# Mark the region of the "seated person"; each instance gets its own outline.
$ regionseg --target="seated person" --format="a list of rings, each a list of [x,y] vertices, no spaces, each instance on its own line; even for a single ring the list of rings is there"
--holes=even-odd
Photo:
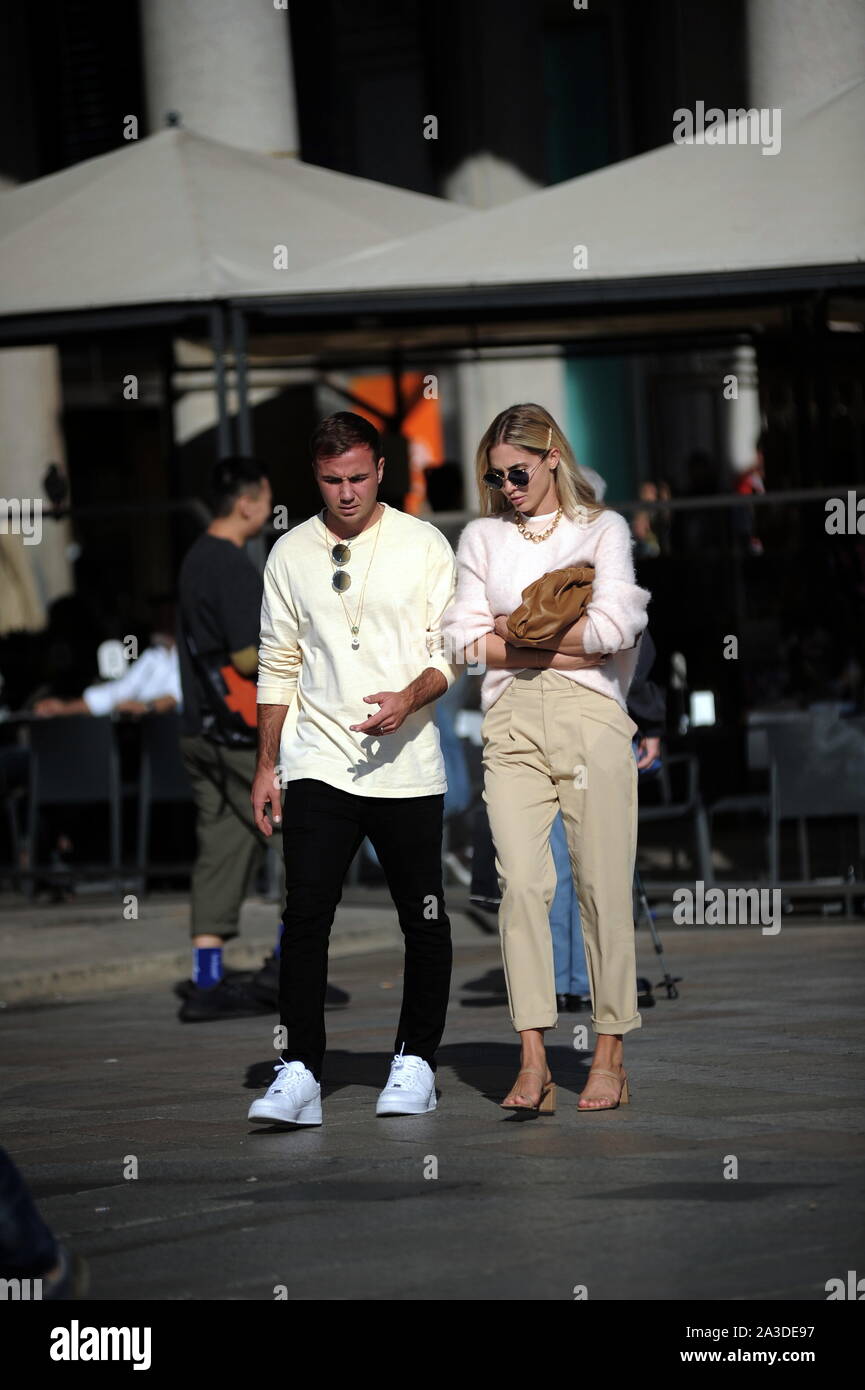
[[[42,698],[34,706],[34,713],[41,718],[81,714],[99,716],[117,713],[140,715],[148,713],[162,713],[181,709],[182,703],[179,661],[174,633],[154,632],[151,636],[151,644],[118,679],[92,684],[76,699]]]

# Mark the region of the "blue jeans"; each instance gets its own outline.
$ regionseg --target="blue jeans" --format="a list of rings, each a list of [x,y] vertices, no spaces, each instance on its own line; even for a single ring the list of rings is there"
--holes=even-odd
[[[469,678],[464,670],[445,693],[434,702],[434,718],[438,729],[440,745],[445,767],[447,786],[444,804],[444,816],[460,815],[467,810],[471,801],[471,786],[468,765],[462,740],[456,732],[456,716],[463,707]]]
[[[589,995],[589,985],[581,925],[579,906],[561,811],[558,811],[553,822],[549,841],[557,876],[557,886],[550,913],[555,970],[555,985],[557,994]]]
[[[579,907],[561,811],[554,818],[550,836],[550,846],[557,874],[557,888],[550,911],[550,920],[553,942],[556,993],[586,995],[590,993],[587,973]],[[637,739],[633,744],[635,760],[637,757]]]
[[[456,731],[456,715],[463,708],[469,676],[464,670],[445,693],[434,703],[434,718],[438,730],[440,746],[445,767],[447,786],[444,796],[444,818],[461,814],[467,810],[471,802],[471,786],[468,765],[462,741]],[[367,838],[364,844],[364,853],[371,862],[378,865],[379,861],[374,849]]]

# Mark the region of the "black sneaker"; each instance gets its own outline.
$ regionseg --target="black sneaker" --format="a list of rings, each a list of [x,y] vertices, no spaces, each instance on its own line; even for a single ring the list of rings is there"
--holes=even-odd
[[[270,954],[265,960],[261,968],[252,976],[251,990],[255,998],[272,1010],[279,1010],[280,959],[274,954]],[[335,986],[328,984],[326,988],[325,1006],[336,1006],[348,1004],[350,998],[349,994]]]
[[[466,916],[486,934],[498,934],[498,916],[500,904],[500,900],[471,896],[469,900],[469,905],[464,910]]]
[[[193,996],[196,986],[192,978],[180,981],[173,986],[173,991],[177,997],[184,1000]],[[248,970],[244,971],[229,969],[225,969],[224,978],[248,985],[252,981],[254,972]]]
[[[325,1001],[325,1006],[344,1005],[350,1002],[350,995],[345,991],[335,986],[328,984],[326,988]]]
[[[262,966],[251,977],[251,990],[254,996],[271,1009],[278,1009],[279,1003],[280,959],[272,953],[265,958]]]
[[[639,1008],[645,1008],[654,1007],[656,1002],[653,994],[651,982],[647,979],[643,977],[637,977],[638,1005]]]
[[[179,1020],[184,1022],[215,1021],[221,1019],[258,1016],[273,1011],[254,996],[249,986],[232,979],[223,978],[217,985],[207,989],[194,986],[191,994],[187,997],[178,1013]]]

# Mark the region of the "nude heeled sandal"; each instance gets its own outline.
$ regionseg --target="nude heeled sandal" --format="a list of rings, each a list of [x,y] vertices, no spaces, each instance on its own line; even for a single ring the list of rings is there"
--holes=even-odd
[[[592,1113],[598,1111],[615,1109],[621,1104],[629,1103],[630,1098],[628,1078],[626,1073],[621,1076],[609,1070],[597,1067],[591,1067],[586,1085],[593,1075],[604,1075],[613,1079],[621,1088],[619,1098],[613,1105],[576,1106],[580,1113]]]
[[[542,1090],[538,1103],[532,1106],[524,1105],[508,1104],[504,1101],[500,1103],[500,1108],[549,1114],[555,1114],[557,1089],[556,1085],[551,1079],[548,1083],[541,1072],[534,1068],[521,1068],[517,1077],[517,1083],[521,1074],[527,1073],[539,1077],[542,1081]]]

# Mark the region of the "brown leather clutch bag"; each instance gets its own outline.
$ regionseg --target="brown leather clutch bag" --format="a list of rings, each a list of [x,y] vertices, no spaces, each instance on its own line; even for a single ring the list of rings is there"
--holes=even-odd
[[[561,631],[579,620],[583,615],[592,595],[592,585],[595,574],[595,566],[587,565],[551,571],[529,585],[522,592],[523,603],[508,617],[509,642],[515,646],[544,646]]]

